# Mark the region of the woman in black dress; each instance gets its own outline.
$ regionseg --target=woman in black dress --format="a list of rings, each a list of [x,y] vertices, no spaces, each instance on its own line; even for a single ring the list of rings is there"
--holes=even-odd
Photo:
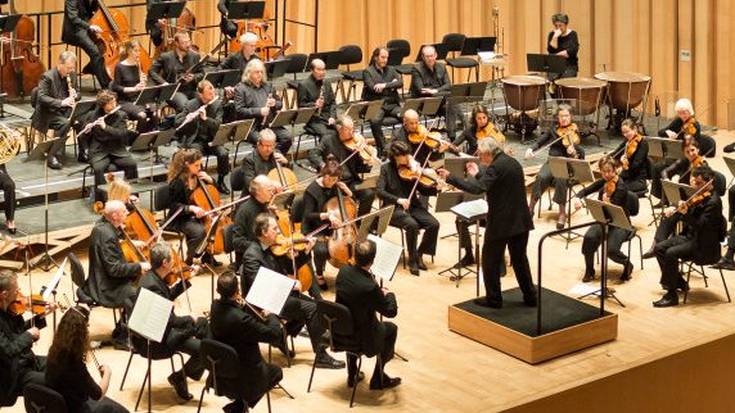
[[[547,39],[547,52],[552,55],[565,57],[567,65],[561,74],[550,74],[550,80],[555,80],[559,78],[568,78],[577,76],[578,68],[578,63],[579,41],[577,33],[568,27],[569,21],[568,14],[559,13],[552,16],[552,22],[554,26],[554,30],[549,33]]]
[[[115,67],[114,78],[109,87],[117,94],[121,110],[127,114],[129,119],[137,121],[137,131],[141,133],[152,130],[157,123],[157,119],[150,108],[136,105],[135,102],[139,94],[146,86],[147,78],[146,74],[141,70],[140,62],[141,44],[136,40],[129,40],[123,47],[122,59]]]

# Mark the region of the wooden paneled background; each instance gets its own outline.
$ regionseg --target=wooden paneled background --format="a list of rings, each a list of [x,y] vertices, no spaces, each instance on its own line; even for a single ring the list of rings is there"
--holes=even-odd
[[[414,48],[423,43],[438,42],[447,32],[461,32],[467,35],[490,35],[494,33],[492,7],[500,9],[499,25],[504,35],[504,50],[509,54],[508,75],[526,72],[525,53],[544,51],[546,35],[551,28],[550,15],[560,11],[569,14],[572,28],[578,31],[581,40],[580,61],[580,74],[586,77],[602,70],[635,71],[653,76],[652,94],[659,97],[665,109],[669,110],[678,97],[691,97],[702,121],[722,127],[735,128],[735,79],[731,74],[735,66],[735,43],[732,32],[735,27],[735,0],[320,0],[318,14],[319,30],[317,43],[320,50],[333,50],[344,44],[357,44],[362,47],[366,58],[374,47],[394,38],[406,38]],[[314,49],[314,29],[289,23],[285,38],[294,42],[293,51],[309,53]],[[285,18],[314,23],[316,0],[291,0],[286,2]],[[197,0],[189,2],[200,24],[216,24],[219,20],[215,0]],[[18,11],[37,12],[63,10],[63,0],[16,1]],[[143,32],[144,6],[128,11],[133,32]],[[196,34],[194,39],[204,46],[215,44],[217,33],[210,31]],[[60,30],[61,16],[55,16],[52,38],[57,41]],[[140,0],[107,0],[108,4],[140,3]],[[680,50],[689,50],[690,59],[680,59]],[[279,2],[282,13],[284,1]]]

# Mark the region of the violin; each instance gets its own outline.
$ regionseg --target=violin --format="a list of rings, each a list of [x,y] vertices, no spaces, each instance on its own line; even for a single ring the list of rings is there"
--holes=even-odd
[[[398,173],[400,178],[407,181],[413,181],[418,180],[418,183],[425,187],[431,188],[436,187],[441,183],[440,178],[434,169],[430,168],[422,168],[420,164],[413,159],[410,158],[409,165],[398,165]]]
[[[605,185],[604,189],[605,189],[604,195],[605,195],[608,202],[617,188],[618,178],[619,180],[618,176],[615,176],[614,178],[606,182]]]
[[[560,126],[556,129],[556,133],[558,137],[566,148],[573,148],[572,157],[578,158],[578,153],[574,149],[574,145],[578,145],[580,142],[580,138],[577,125],[575,123],[571,123],[571,124],[565,127]]]
[[[639,134],[635,134],[637,135],[632,139],[626,143],[624,155],[621,159],[622,166],[625,171],[629,168],[629,161],[634,155],[639,145],[643,138],[643,136]]]
[[[682,133],[682,132],[687,135],[694,136],[695,136],[697,131],[696,124],[697,122],[694,116],[691,116],[687,121],[683,123],[680,133]]]
[[[409,133],[407,137],[409,142],[416,145],[424,145],[434,150],[441,152],[448,150],[454,153],[459,153],[458,148],[450,142],[442,138],[441,133],[436,131],[428,131],[423,125],[419,125],[417,131]]]
[[[506,138],[503,133],[498,130],[493,123],[488,121],[488,123],[482,128],[478,128],[475,134],[475,136],[478,142],[486,138],[493,138],[497,143],[501,145],[506,142]]]
[[[343,225],[336,229],[328,241],[329,259],[329,263],[336,268],[341,268],[342,266],[350,263],[354,250],[354,245],[357,241],[357,229],[354,220],[357,215],[357,204],[352,197],[345,196],[339,188],[336,196],[329,199],[325,205],[325,212],[338,216],[342,222],[351,221],[352,223],[347,225]]]
[[[700,188],[688,199],[683,203],[678,206],[675,210],[675,212],[684,213],[684,209],[688,211],[710,197],[713,180],[712,179],[708,181]]]
[[[220,195],[215,186],[209,183],[205,183],[198,175],[196,178],[197,187],[191,192],[190,199],[193,204],[209,212],[217,209],[221,203]],[[213,234],[213,238],[209,242],[210,253],[214,255],[224,252],[224,230],[232,221],[229,215],[223,216],[220,220],[215,220],[214,214],[206,214],[203,218],[206,233]],[[211,226],[216,223],[217,225],[215,231],[211,231]]]
[[[359,133],[353,133],[350,139],[342,140],[342,143],[353,152],[351,156],[357,152],[364,162],[368,162],[371,160],[375,160],[380,161],[377,155],[377,149],[372,145],[373,139],[372,141],[365,138]],[[343,165],[350,158],[347,158],[342,163]]]
[[[44,301],[41,294],[33,294],[29,297],[25,296],[18,290],[16,294],[15,300],[10,303],[8,310],[11,314],[17,315],[21,315],[28,311],[35,316],[43,316],[48,314],[46,307],[48,303]]]

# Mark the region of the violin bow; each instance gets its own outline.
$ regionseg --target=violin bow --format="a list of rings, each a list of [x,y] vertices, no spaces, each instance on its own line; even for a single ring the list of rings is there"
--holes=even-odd
[[[407,198],[410,204],[412,198],[417,190],[421,176],[423,175],[423,170],[426,166],[428,162],[430,157],[428,156],[427,156],[420,168],[419,171],[419,175],[414,183],[412,188]],[[423,145],[423,140],[422,143]]]

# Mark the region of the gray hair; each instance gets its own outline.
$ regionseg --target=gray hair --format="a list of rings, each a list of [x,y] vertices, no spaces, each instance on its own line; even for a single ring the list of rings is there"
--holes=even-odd
[[[267,128],[260,131],[258,137],[258,142],[266,141],[271,141],[275,142],[276,140],[276,135],[271,129]]]
[[[317,67],[321,68],[325,68],[326,66],[325,62],[322,59],[316,58],[312,60],[311,61],[309,65],[311,71],[312,70],[313,70],[317,68]]]
[[[77,61],[77,57],[75,53],[71,51],[65,50],[59,54],[58,61],[61,65],[71,60],[75,62]]]
[[[241,35],[239,39],[241,44],[251,43],[255,43],[258,41],[258,37],[255,33],[249,32],[247,32],[242,35]]]
[[[264,63],[259,59],[253,59],[247,64],[244,70],[241,80],[246,83],[250,84],[250,73],[255,70],[262,70],[263,74],[262,82],[267,82],[267,72]]]
[[[570,105],[566,104],[560,104],[557,108],[556,114],[558,115],[561,111],[567,111],[571,116],[572,112],[572,108]]]
[[[150,250],[150,263],[152,268],[155,269],[160,268],[166,260],[170,260],[172,256],[172,252],[171,247],[168,243],[164,241],[160,241],[153,245]]]
[[[490,154],[494,158],[498,155],[504,151],[500,146],[495,139],[484,139],[479,141],[477,145],[478,147],[478,153]]]
[[[436,50],[434,46],[430,45],[427,45],[423,47],[421,52],[423,57],[424,56],[434,54],[436,53]]]
[[[110,214],[121,212],[126,210],[126,206],[125,205],[122,201],[118,200],[110,200],[106,202],[104,209],[104,214],[107,215],[112,215]]]
[[[6,270],[0,270],[0,292],[9,290],[13,282],[17,279],[17,275],[13,272],[9,270],[5,269]]]
[[[340,129],[348,123],[354,126],[354,124],[353,120],[350,116],[346,115],[342,115],[337,118],[336,125],[337,129]]]
[[[689,116],[694,116],[694,109],[692,103],[689,99],[685,98],[680,98],[682,99],[677,100],[675,104],[675,110],[677,111],[682,110],[686,111],[691,115]]]
[[[253,194],[265,187],[270,185],[273,182],[265,175],[259,175],[251,180],[249,187],[249,193]]]

